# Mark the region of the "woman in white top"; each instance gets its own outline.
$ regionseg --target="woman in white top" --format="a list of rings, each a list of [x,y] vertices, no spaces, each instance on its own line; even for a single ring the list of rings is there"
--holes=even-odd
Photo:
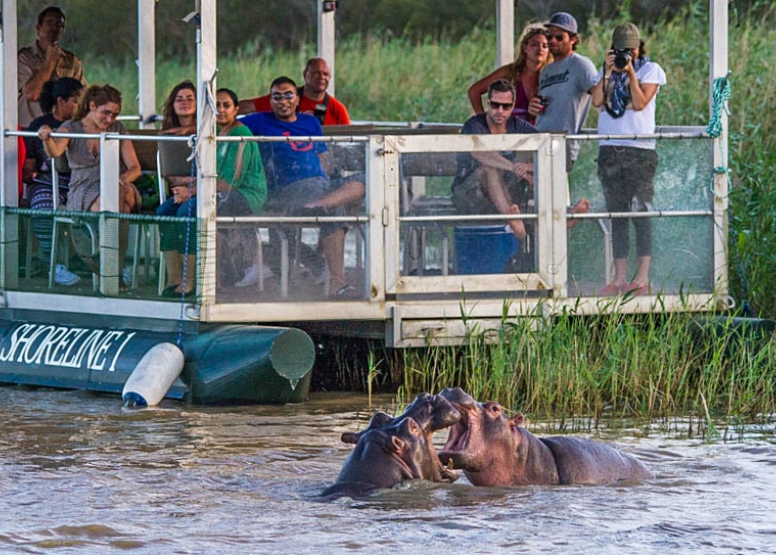
[[[612,39],[612,49],[608,51],[599,82],[593,89],[592,104],[600,109],[598,124],[598,134],[624,135],[652,134],[655,130],[656,97],[660,86],[666,83],[665,73],[659,65],[649,60],[637,27],[631,23],[624,23],[615,28]],[[598,175],[603,187],[607,208],[611,212],[651,211],[654,194],[653,181],[657,166],[657,158],[654,139],[612,139],[599,142]],[[652,255],[652,222],[650,218],[612,218],[612,236],[615,270],[613,281],[600,291],[600,295],[615,295],[619,293],[644,294],[649,293],[649,272]],[[629,221],[633,222],[636,235],[637,270],[632,281],[628,280]]]

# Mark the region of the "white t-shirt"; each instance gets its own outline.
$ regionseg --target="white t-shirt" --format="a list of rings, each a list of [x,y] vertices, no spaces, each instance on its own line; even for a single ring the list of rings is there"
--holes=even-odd
[[[650,61],[643,64],[636,72],[636,77],[641,84],[658,84],[658,90],[644,109],[639,111],[634,110],[630,101],[622,117],[614,118],[606,111],[605,106],[601,106],[598,122],[598,134],[652,134],[655,130],[656,99],[659,92],[659,86],[666,85],[666,76],[664,70],[656,63]],[[655,150],[655,139],[614,139],[599,141],[600,146],[625,146]],[[599,72],[599,80],[603,74]]]

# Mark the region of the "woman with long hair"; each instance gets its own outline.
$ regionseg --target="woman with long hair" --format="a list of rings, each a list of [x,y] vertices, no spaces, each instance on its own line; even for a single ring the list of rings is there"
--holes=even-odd
[[[185,80],[175,86],[171,91],[164,104],[160,134],[175,135],[188,135],[196,133],[196,117],[197,113],[196,94],[196,88],[191,81]]]
[[[519,51],[518,56],[514,62],[500,67],[468,88],[467,95],[476,114],[486,113],[482,98],[487,91],[490,84],[500,79],[505,79],[513,83],[516,93],[513,115],[523,118],[533,124],[535,118],[529,115],[527,109],[531,100],[537,93],[539,89],[539,74],[542,68],[552,61],[546,36],[546,28],[541,24],[530,24],[522,32],[519,41]]]
[[[49,157],[57,157],[66,152],[71,171],[70,188],[67,201],[67,209],[73,211],[100,212],[100,140],[96,138],[55,138],[51,136],[52,128],[44,124],[37,132]],[[59,126],[58,132],[69,133],[99,134],[105,132],[129,134],[124,125],[116,120],[121,110],[121,93],[109,84],[88,86],[80,95],[72,118]],[[133,183],[142,173],[139,161],[131,141],[125,140],[120,142],[119,211],[123,213],[136,212],[141,203],[141,197]],[[123,264],[127,239],[127,226],[122,224],[119,236],[119,259]]]
[[[258,213],[263,206],[267,196],[267,186],[257,142],[242,141],[238,142],[219,142],[217,149],[217,212],[219,216],[245,216]],[[218,267],[217,282],[219,287],[246,286],[257,283],[259,269],[255,262],[257,236],[254,229],[222,229],[218,231],[217,248]],[[170,282],[176,276],[168,271],[168,285],[163,292],[163,296],[176,297],[193,294],[196,286],[194,269],[196,250],[196,235],[190,232],[188,247],[185,240],[185,226],[178,226],[177,251],[164,251],[165,261],[180,267],[180,283]],[[250,130],[236,119],[238,111],[238,97],[231,89],[221,88],[216,93],[216,131],[219,136],[242,137],[252,137]],[[173,195],[156,210],[159,215],[189,217],[196,215],[196,186],[187,178],[180,184],[175,177],[171,182]],[[184,253],[188,253],[186,283],[182,283]]]

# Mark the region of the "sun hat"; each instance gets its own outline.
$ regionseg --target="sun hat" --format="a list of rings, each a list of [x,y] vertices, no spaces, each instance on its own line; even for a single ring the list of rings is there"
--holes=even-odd
[[[632,23],[622,23],[614,29],[612,37],[612,43],[614,48],[618,50],[639,48],[640,42],[640,34],[637,26]]]
[[[568,13],[564,12],[558,12],[553,14],[545,26],[553,26],[564,30],[572,34],[578,34],[578,27],[576,19]]]

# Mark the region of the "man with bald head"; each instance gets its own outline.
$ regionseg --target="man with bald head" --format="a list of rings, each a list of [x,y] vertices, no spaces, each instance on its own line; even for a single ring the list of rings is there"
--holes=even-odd
[[[311,58],[307,62],[303,72],[304,86],[298,90],[300,101],[296,110],[300,113],[308,114],[317,118],[322,125],[350,125],[350,119],[347,109],[342,103],[326,92],[331,78],[331,66],[322,58]],[[257,112],[272,111],[269,94],[261,97],[239,101],[240,114],[246,114]]]

